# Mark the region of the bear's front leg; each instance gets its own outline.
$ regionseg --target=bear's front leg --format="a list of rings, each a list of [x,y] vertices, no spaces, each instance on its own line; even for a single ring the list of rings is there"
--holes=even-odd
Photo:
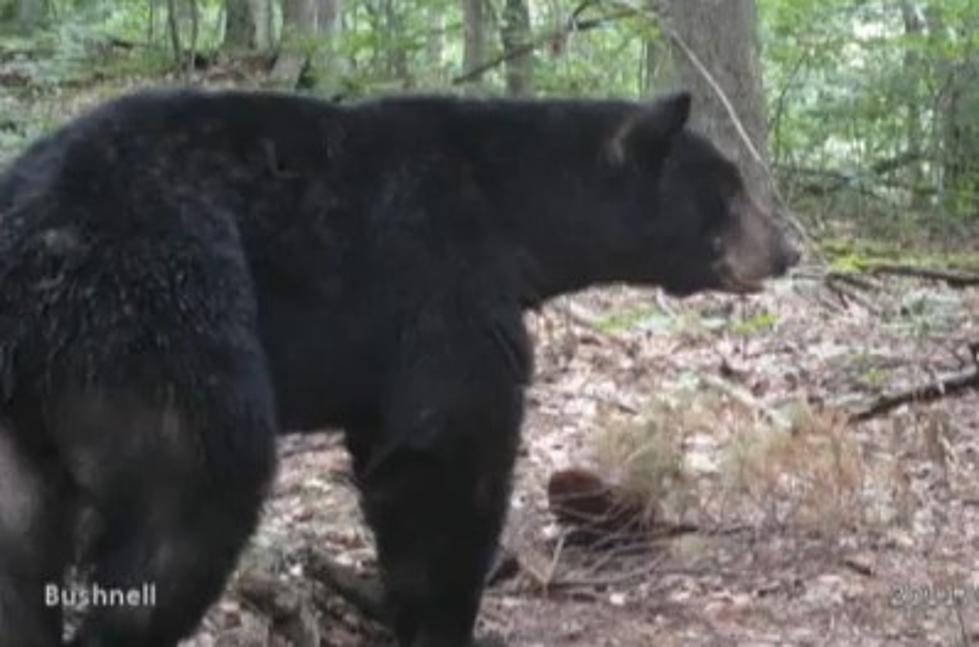
[[[360,479],[366,516],[376,536],[380,563],[399,647],[470,647],[485,579],[505,518],[523,408],[523,379],[514,369],[512,353],[500,347],[500,332],[489,319],[485,326],[473,317],[439,314],[425,318],[406,336],[393,389],[385,411],[383,429]],[[522,335],[522,327],[516,331],[501,334]]]

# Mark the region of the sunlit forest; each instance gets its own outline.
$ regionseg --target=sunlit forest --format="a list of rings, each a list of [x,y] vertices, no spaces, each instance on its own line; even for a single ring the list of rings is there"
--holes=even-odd
[[[979,79],[979,1],[957,0],[0,0],[0,169],[31,143],[113,97],[158,85],[267,90],[316,97],[341,107],[389,95],[458,95],[472,100],[576,98],[648,100],[683,88],[693,93],[692,126],[727,154],[802,251],[802,262],[756,296],[701,294],[682,300],[655,289],[613,285],[562,296],[525,315],[536,358],[508,519],[489,578],[476,632],[515,647],[643,647],[655,645],[968,645],[979,642]],[[234,577],[186,647],[390,645],[393,639],[384,622],[347,598],[328,559],[349,567],[349,576],[373,583],[379,569],[343,441],[327,431],[279,440],[280,468],[261,523]],[[0,339],[0,431],[5,421],[4,347]],[[0,331],[15,314],[0,310]]]

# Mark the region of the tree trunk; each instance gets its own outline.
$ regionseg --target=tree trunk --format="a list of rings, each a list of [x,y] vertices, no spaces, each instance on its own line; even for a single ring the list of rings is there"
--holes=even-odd
[[[340,9],[340,0],[316,0],[316,32],[332,37],[335,33],[338,22],[338,17]]]
[[[258,43],[258,27],[259,21],[254,12],[254,6],[251,0],[226,0],[226,21],[223,45],[226,49],[239,50],[247,50],[256,48]]]
[[[306,37],[315,27],[315,0],[282,0],[282,23],[281,44],[270,77],[270,82],[275,86],[283,89],[294,90],[304,84],[309,77],[310,65],[312,57],[304,41]]]
[[[176,0],[167,0],[167,9],[168,31],[171,41],[172,50],[177,63],[181,63],[183,51],[181,43],[178,10],[176,4]]]
[[[312,33],[316,30],[317,0],[283,0],[282,10],[283,14],[283,30],[287,40],[291,35]]]
[[[404,34],[404,17],[397,6],[399,3],[395,0],[384,0],[384,28],[387,43],[386,50],[386,72],[388,77],[400,81],[403,88],[410,88],[413,84],[409,73],[407,55]]]
[[[294,32],[304,34],[320,33],[325,34],[332,34],[335,28],[340,7],[340,0],[283,0],[283,24]]]
[[[527,96],[531,94],[532,90],[533,55],[532,50],[517,54],[518,48],[526,46],[531,41],[529,8],[526,0],[506,0],[501,31],[501,38],[507,59],[506,66],[506,82],[507,94],[511,96]]]
[[[674,45],[674,56],[682,85],[691,90],[695,98],[692,126],[707,135],[738,164],[750,191],[764,204],[771,206],[773,202],[773,189],[769,180],[767,131],[756,27],[756,9],[754,0],[669,0],[669,10],[676,32],[712,77],[729,101],[761,161],[757,160],[745,142],[724,104],[703,73],[680,44]]]
[[[190,15],[191,27],[191,33],[189,41],[189,47],[186,64],[186,73],[189,78],[193,72],[196,60],[199,32],[199,24],[200,20],[198,0],[187,0]]]
[[[148,8],[147,34],[146,38],[149,45],[153,45],[156,37],[156,30],[157,8],[158,0],[148,0],[147,8]]]
[[[463,69],[464,73],[474,69],[484,62],[486,58],[485,43],[485,0],[463,0],[464,26],[464,38]],[[478,78],[470,86],[477,90]]]
[[[38,27],[43,21],[47,13],[47,4],[46,0],[18,0],[17,5],[16,17],[18,25],[23,32],[28,33]]]
[[[426,10],[426,16],[429,26],[429,32],[426,41],[426,54],[429,68],[434,72],[434,81],[441,83],[442,79],[444,48],[444,36],[443,32],[445,23],[444,13],[441,8],[431,7]]]
[[[272,41],[271,27],[272,21],[272,8],[270,0],[227,0],[226,7],[226,23],[223,46],[228,49],[237,50],[243,50],[266,49],[271,47]]]
[[[319,36],[319,42],[316,55],[313,63],[313,69],[319,89],[332,94],[340,91],[341,81],[341,67],[339,63],[337,50],[335,46],[336,36],[340,29],[340,22],[341,0],[316,0],[316,31]]]
[[[339,83],[333,42],[339,22],[340,0],[283,0],[283,45],[271,74],[274,84],[285,87],[316,87],[322,91],[334,91]]]
[[[922,73],[920,58],[914,44],[910,43],[905,50],[903,65],[905,74],[907,122],[906,135],[906,150],[910,155],[920,156],[923,149],[920,106],[921,100],[918,81]],[[906,36],[911,37],[919,36],[923,33],[925,25],[924,17],[916,3],[909,0],[903,0],[901,4],[902,16]],[[910,187],[919,188],[923,185],[922,166],[920,162],[913,162],[908,167],[908,182]],[[921,208],[926,200],[925,195],[917,191],[912,191],[912,207]]]
[[[930,57],[930,75],[935,81],[932,116],[932,159],[936,162],[932,167],[932,179],[937,188],[940,201],[945,201],[945,154],[944,150],[945,138],[944,126],[946,122],[944,112],[948,107],[947,89],[952,85],[952,64],[948,57],[937,52],[941,52],[942,41],[945,37],[945,26],[941,8],[937,3],[929,2],[924,11],[929,43],[929,51],[937,53]]]
[[[942,2],[930,2],[924,12],[929,39],[933,46],[930,50],[941,52],[932,63],[935,69],[932,76],[937,77],[939,86],[934,109],[936,161],[939,161],[940,177],[938,182],[940,199],[948,211],[955,213],[970,209],[971,194],[979,193],[979,165],[975,161],[975,152],[979,147],[979,130],[975,121],[976,108],[979,104],[979,61],[970,59],[967,52],[960,58],[944,53],[943,45],[948,38],[954,38],[945,22]],[[958,34],[959,39],[967,34]]]

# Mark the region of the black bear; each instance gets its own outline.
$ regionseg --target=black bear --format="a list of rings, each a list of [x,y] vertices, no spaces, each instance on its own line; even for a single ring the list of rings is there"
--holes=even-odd
[[[446,98],[396,98],[346,106],[288,95],[158,90],[115,100],[32,145],[0,178],[0,641],[4,647],[45,647],[62,644],[61,597],[52,596],[71,563],[88,568],[90,585],[110,592],[153,586],[152,604],[92,604],[70,644],[80,647],[169,647],[191,631],[218,594],[253,528],[274,466],[274,435],[281,430],[342,426],[377,546],[394,632],[401,647],[470,646],[485,576],[505,515],[532,355],[521,312],[559,294],[607,281],[659,286],[678,295],[707,290],[754,292],[765,278],[783,273],[797,257],[776,224],[748,195],[736,168],[706,139],[685,128],[691,99],[682,93],[644,104],[620,101],[477,101]],[[93,540],[76,545],[82,518]]]

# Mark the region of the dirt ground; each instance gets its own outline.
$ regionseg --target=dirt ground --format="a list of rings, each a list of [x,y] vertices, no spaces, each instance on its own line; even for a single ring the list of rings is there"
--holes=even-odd
[[[596,290],[560,300],[527,319],[537,341],[537,365],[503,550],[512,565],[488,590],[479,621],[480,631],[500,635],[510,647],[695,645],[969,645],[979,637],[979,389],[973,387],[927,402],[901,406],[858,423],[832,412],[859,412],[885,394],[975,367],[967,345],[979,342],[979,291],[908,279],[866,278],[864,286],[846,288],[804,271],[761,296],[745,299],[706,295],[678,303],[652,292],[617,288]],[[374,568],[371,538],[360,519],[344,453],[336,435],[318,434],[284,440],[281,473],[263,525],[240,571],[241,575],[187,646],[287,645],[297,617],[306,613],[304,640],[326,646],[390,645],[390,638],[309,573],[304,555],[314,549],[371,574]],[[577,542],[554,518],[547,505],[547,479],[557,468],[587,464],[612,479],[616,468],[602,461],[601,442],[611,428],[646,429],[664,422],[677,441],[683,503],[660,505],[659,529],[612,541]],[[774,431],[763,421],[782,419],[800,405],[808,412],[809,430]],[[274,601],[248,593],[247,580],[274,580]]]

